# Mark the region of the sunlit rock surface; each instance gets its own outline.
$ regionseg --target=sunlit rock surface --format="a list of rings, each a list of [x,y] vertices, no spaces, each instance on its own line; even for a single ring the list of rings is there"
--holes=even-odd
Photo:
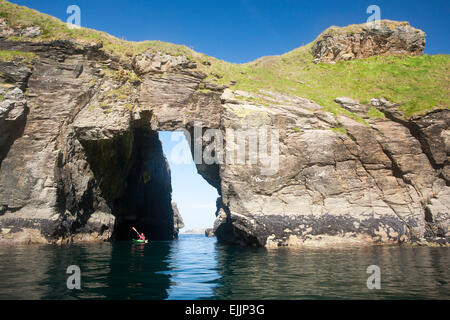
[[[332,62],[350,60],[380,55],[423,55],[426,41],[426,34],[421,30],[411,27],[408,22],[401,22],[385,20],[381,20],[360,25],[355,25],[342,28],[332,27],[326,30],[315,44],[313,48],[313,54],[317,62]]]
[[[0,42],[2,50],[32,51],[38,56],[33,65],[0,63],[0,73],[7,86],[1,89],[0,120],[0,243],[29,243],[127,240],[135,236],[132,226],[155,240],[176,238],[182,222],[176,206],[172,206],[170,169],[163,153],[157,132],[185,129],[193,146],[208,147],[208,140],[195,137],[195,125],[200,122],[204,130],[215,129],[222,133],[224,149],[232,149],[238,142],[227,135],[227,131],[267,130],[277,132],[277,148],[269,147],[272,140],[260,143],[269,153],[278,151],[278,163],[270,168],[261,163],[198,163],[197,170],[219,192],[214,233],[220,242],[269,247],[312,245],[387,244],[421,241],[447,243],[450,206],[449,171],[449,110],[435,110],[419,118],[405,119],[396,105],[377,96],[367,105],[346,97],[336,97],[336,103],[365,119],[366,124],[344,116],[336,117],[314,102],[303,98],[262,90],[258,94],[231,90],[207,82],[204,75],[186,58],[146,52],[133,58],[131,64],[125,64],[101,51],[101,46],[77,44],[69,41],[57,41],[45,43],[11,42],[2,38]],[[391,31],[364,31],[368,37],[387,37],[392,48],[379,51],[376,41],[364,52],[349,43],[355,58],[381,53],[408,50],[413,54],[421,54],[423,34],[412,31],[417,38],[410,38],[408,26],[400,26]],[[324,59],[337,60],[327,53],[328,43],[322,43],[315,51]],[[384,116],[372,119],[366,115],[371,106],[377,108]],[[132,72],[140,77],[136,79],[124,75]]]

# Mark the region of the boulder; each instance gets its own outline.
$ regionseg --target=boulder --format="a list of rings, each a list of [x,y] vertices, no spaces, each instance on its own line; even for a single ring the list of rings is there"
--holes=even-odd
[[[346,61],[380,55],[423,55],[426,41],[425,39],[426,35],[423,31],[411,27],[408,22],[399,22],[386,20],[382,20],[377,23],[368,23],[361,25],[356,25],[343,28],[336,27],[332,27],[328,29],[315,41],[312,52],[316,62],[324,62],[329,63],[339,61]]]

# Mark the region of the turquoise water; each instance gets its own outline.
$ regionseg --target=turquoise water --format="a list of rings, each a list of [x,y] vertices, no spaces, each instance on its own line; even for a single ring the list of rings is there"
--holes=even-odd
[[[0,247],[0,299],[450,299],[450,252],[448,248],[427,248],[381,247],[338,249],[266,250],[262,248],[248,248],[224,246],[217,243],[215,238],[207,238],[201,235],[181,235],[179,241],[153,242],[147,246],[127,243],[110,243],[64,246],[26,246]],[[66,270],[69,265],[78,265],[81,270],[81,290],[68,290],[66,284],[67,277]],[[368,290],[366,283],[368,276],[366,270],[369,265],[378,265],[381,270],[381,290]]]

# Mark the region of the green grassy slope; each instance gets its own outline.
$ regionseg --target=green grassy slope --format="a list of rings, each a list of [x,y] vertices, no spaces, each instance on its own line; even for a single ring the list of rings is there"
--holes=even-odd
[[[208,75],[207,81],[223,84],[229,84],[236,81],[232,88],[255,92],[264,89],[311,99],[333,113],[345,112],[334,101],[335,97],[346,96],[365,102],[374,97],[385,97],[394,102],[401,104],[400,109],[408,116],[419,114],[437,108],[448,108],[450,99],[450,55],[427,55],[416,57],[399,56],[379,57],[339,62],[333,65],[324,63],[314,64],[311,51],[313,43],[307,45],[280,56],[266,57],[244,64],[232,64],[194,51],[185,46],[156,41],[132,42],[119,39],[102,32],[85,28],[71,30],[62,22],[55,18],[24,7],[0,0],[0,18],[4,18],[10,26],[39,26],[43,31],[42,35],[31,41],[45,41],[55,39],[73,39],[80,43],[103,42],[104,51],[118,56],[123,60],[129,60],[134,55],[146,50],[159,51],[173,55],[184,55],[188,58],[197,62],[197,69]],[[357,25],[340,29],[335,27],[329,28],[326,32],[352,31]],[[12,37],[8,40],[25,40],[16,37]]]
[[[402,104],[400,109],[408,116],[436,108],[445,108],[449,107],[450,91],[450,55],[426,55],[417,57],[401,56],[381,56],[358,60],[338,62],[334,65],[322,63],[318,64],[312,63],[311,45],[294,50],[287,54],[278,57],[268,65],[253,65],[248,70],[248,77],[238,82],[237,87],[244,89],[264,88],[289,93],[308,98],[332,110],[335,109],[334,97],[347,96],[365,103],[376,97],[385,97],[394,102]]]

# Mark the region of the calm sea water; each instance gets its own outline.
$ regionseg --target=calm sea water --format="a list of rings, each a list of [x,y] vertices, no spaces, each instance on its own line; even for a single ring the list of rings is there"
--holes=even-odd
[[[0,247],[0,299],[450,299],[450,249],[443,248],[378,247],[343,249],[266,250],[262,248],[248,248],[224,246],[217,243],[215,238],[207,238],[201,235],[182,235],[178,241],[156,242],[146,245],[134,245],[130,243],[110,243],[64,246],[26,246]],[[69,265],[78,265],[81,270],[81,290],[68,290],[66,285],[67,277],[66,270]],[[370,264],[381,267],[381,290],[368,290],[366,283],[369,274],[365,271]]]

